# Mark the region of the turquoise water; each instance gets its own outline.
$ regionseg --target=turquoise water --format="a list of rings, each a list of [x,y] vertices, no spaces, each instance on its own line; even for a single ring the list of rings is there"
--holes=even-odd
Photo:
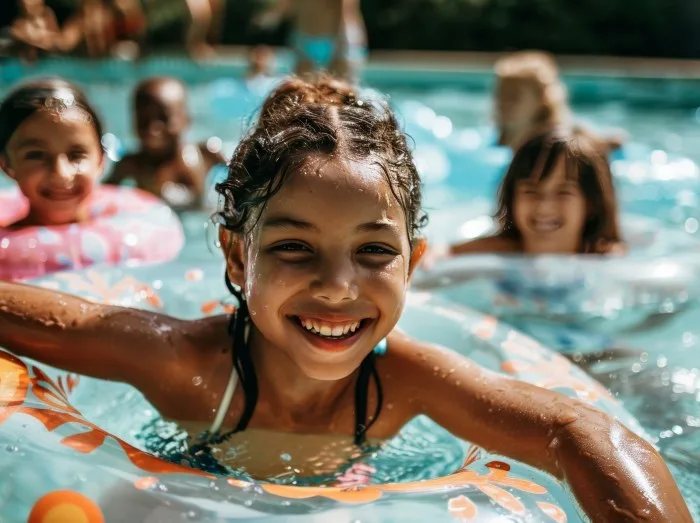
[[[700,332],[696,327],[700,309],[696,304],[676,313],[665,315],[651,324],[611,334],[615,346],[633,348],[637,355],[622,362],[606,362],[590,369],[638,418],[663,452],[698,518],[700,514],[700,362]],[[456,77],[431,79],[429,75],[395,75],[373,72],[368,77],[390,97],[415,141],[418,161],[426,181],[426,207],[430,210],[454,209],[474,200],[488,201],[495,188],[497,166],[503,163],[503,151],[491,150],[493,163],[486,167],[473,158],[484,152],[473,147],[488,141],[489,95],[483,88],[489,80],[466,75],[462,85]],[[262,96],[230,76],[234,70],[224,66],[198,69],[178,61],[174,62],[135,66],[119,65],[115,71],[107,66],[89,71],[79,64],[47,64],[33,74],[60,73],[79,80],[107,123],[107,129],[127,147],[133,146],[128,93],[138,77],[154,72],[178,72],[188,79],[194,122],[189,137],[203,141],[215,135],[221,139],[226,150],[231,152]],[[578,116],[600,128],[623,127],[633,143],[647,145],[630,153],[638,160],[685,158],[700,162],[700,88],[694,92],[681,81],[655,79],[640,83],[637,89],[627,89],[623,80],[594,77],[585,81],[573,79],[574,107]],[[649,186],[622,180],[619,185],[623,211],[657,217],[668,227],[698,236],[700,181],[689,171],[688,176]],[[461,447],[425,439],[432,431],[408,431],[396,450],[397,461],[407,462],[407,479],[423,467],[429,473],[445,473],[461,456]],[[213,231],[202,212],[182,216],[189,242],[180,259],[188,263],[202,262],[217,255]],[[547,343],[561,326],[555,323],[533,326],[516,318],[506,318]],[[14,77],[5,70],[0,92],[6,90]],[[413,462],[404,455],[413,444],[419,457]],[[437,456],[425,455],[425,449],[432,449]]]
[[[0,434],[0,450],[7,450],[0,467],[8,471],[0,499],[0,513],[17,522],[36,498],[58,487],[75,489],[99,503],[107,521],[151,521],[156,513],[165,520],[223,521],[285,514],[285,520],[322,521],[451,521],[460,502],[478,508],[478,521],[551,522],[546,513],[566,516],[571,523],[582,521],[566,487],[548,475],[514,461],[469,446],[421,416],[405,426],[397,437],[365,453],[360,459],[378,470],[367,477],[372,483],[361,490],[335,491],[336,496],[381,496],[381,502],[370,504],[332,503],[332,489],[319,489],[316,496],[301,500],[278,488],[282,484],[314,483],[308,478],[296,478],[294,469],[273,478],[277,486],[265,481],[243,486],[186,474],[158,474],[144,458],[128,460],[115,440],[85,442],[90,429],[79,417],[55,431],[42,429],[32,413],[38,407],[52,422],[65,418],[64,406],[49,403],[41,388],[32,383],[19,413],[4,420]],[[627,412],[597,384],[568,361],[504,324],[486,320],[484,316],[427,294],[410,292],[399,325],[409,334],[445,346],[465,355],[484,367],[582,399],[610,413],[643,437],[645,432]],[[216,299],[231,303],[221,282],[223,264],[215,262],[193,265],[175,262],[162,265],[131,268],[116,267],[84,270],[36,279],[32,283],[80,295],[109,296],[115,303],[155,310],[181,318],[202,317],[202,305]],[[159,416],[133,387],[83,377],[68,399],[89,421],[137,445],[153,435],[149,424]],[[160,450],[146,443],[145,447],[168,456],[183,442],[172,429],[158,435]],[[39,367],[60,384],[63,373],[42,365],[29,371],[31,375],[40,375]],[[420,481],[459,472],[448,484]],[[12,365],[7,366],[7,355],[0,352],[0,362],[12,381]],[[69,442],[78,439],[85,441],[82,452],[75,452]],[[27,463],[42,462],[41,477]],[[204,374],[193,385],[206,387],[208,375]],[[455,369],[436,369],[446,380]],[[282,463],[293,460],[286,451],[278,456]],[[381,487],[385,482],[400,482],[404,485]],[[500,415],[497,408],[491,415],[496,423]],[[383,407],[390,410],[393,403],[387,402]]]

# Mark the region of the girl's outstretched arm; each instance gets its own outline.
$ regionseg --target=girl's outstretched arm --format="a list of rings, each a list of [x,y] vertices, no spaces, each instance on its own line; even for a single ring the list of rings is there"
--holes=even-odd
[[[392,372],[402,376],[400,394],[419,413],[425,414],[454,434],[486,449],[547,471],[568,483],[581,506],[593,521],[692,523],[690,513],[667,466],[653,447],[608,415],[584,403],[553,392],[488,371],[453,351],[417,342],[402,334],[394,334],[390,340]]]
[[[128,382],[147,393],[156,385],[153,376],[154,368],[166,382],[168,376],[175,377],[182,366],[192,361],[199,332],[207,330],[204,325],[208,320],[197,322],[185,321],[147,311],[93,303],[71,295],[28,285],[0,282],[0,345],[16,353],[65,370],[103,379]]]

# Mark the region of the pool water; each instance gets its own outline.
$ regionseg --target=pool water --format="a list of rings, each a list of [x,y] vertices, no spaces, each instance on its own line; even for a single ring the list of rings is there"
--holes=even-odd
[[[621,366],[600,366],[591,370],[627,407],[650,433],[668,461],[696,517],[700,518],[700,334],[696,327],[700,309],[696,305],[653,325],[615,334],[616,345],[639,349],[639,356]],[[462,205],[478,196],[482,201],[495,186],[476,195],[464,178],[480,174],[460,172],[460,165],[445,159],[445,141],[461,132],[472,141],[484,135],[474,130],[487,127],[491,108],[489,93],[436,82],[432,84],[423,76],[419,88],[410,82],[377,81],[396,107],[405,109],[401,116],[409,129],[419,129],[421,118],[430,120],[433,132],[413,132],[421,166],[426,176],[426,208],[436,210]],[[575,114],[599,128],[623,128],[634,142],[648,145],[651,149],[700,161],[700,93],[697,100],[686,97],[676,105],[669,99],[640,103],[638,99],[625,99],[624,93],[607,98],[603,89],[600,97],[574,103]],[[188,72],[193,123],[189,136],[194,140],[221,139],[225,150],[230,153],[254,114],[263,93],[253,92],[223,70],[220,75],[207,71],[199,76],[208,82],[197,83],[193,67],[177,63]],[[378,479],[389,481],[405,481],[454,471],[463,459],[465,450],[461,443],[439,430],[429,421],[420,419],[407,427],[397,439],[377,456]],[[44,64],[35,72],[65,74],[70,78],[78,78],[107,124],[106,129],[118,139],[108,138],[109,144],[118,141],[128,148],[134,145],[130,108],[130,92],[138,78],[149,72],[168,72],[168,68],[150,68],[146,65],[128,66],[115,82],[114,74],[70,63]],[[664,200],[652,195],[641,204],[635,199],[623,200],[623,209],[658,217],[671,227],[698,234],[700,182],[691,176],[679,191]],[[190,213],[182,216],[188,241],[180,259],[194,263],[218,256],[214,228],[207,225],[208,213]],[[0,86],[0,95],[10,87],[7,82]],[[144,418],[144,423],[154,420],[154,416]]]

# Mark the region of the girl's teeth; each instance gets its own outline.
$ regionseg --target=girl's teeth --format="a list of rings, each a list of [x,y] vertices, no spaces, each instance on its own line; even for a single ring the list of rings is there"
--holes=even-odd
[[[357,322],[331,325],[311,320],[300,318],[299,320],[301,325],[307,330],[316,334],[327,337],[340,337],[356,332],[362,322]]]

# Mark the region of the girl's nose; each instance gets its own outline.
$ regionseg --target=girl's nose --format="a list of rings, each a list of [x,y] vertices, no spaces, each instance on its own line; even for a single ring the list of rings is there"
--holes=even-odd
[[[77,173],[77,167],[64,155],[59,155],[55,160],[53,172],[53,177],[55,180],[67,185],[72,185],[74,179]]]
[[[356,272],[351,260],[339,260],[334,262],[330,261],[326,262],[324,268],[317,273],[317,277],[312,284],[312,291],[315,297],[329,303],[340,303],[346,301],[352,301],[358,298],[358,286],[356,280]]]

